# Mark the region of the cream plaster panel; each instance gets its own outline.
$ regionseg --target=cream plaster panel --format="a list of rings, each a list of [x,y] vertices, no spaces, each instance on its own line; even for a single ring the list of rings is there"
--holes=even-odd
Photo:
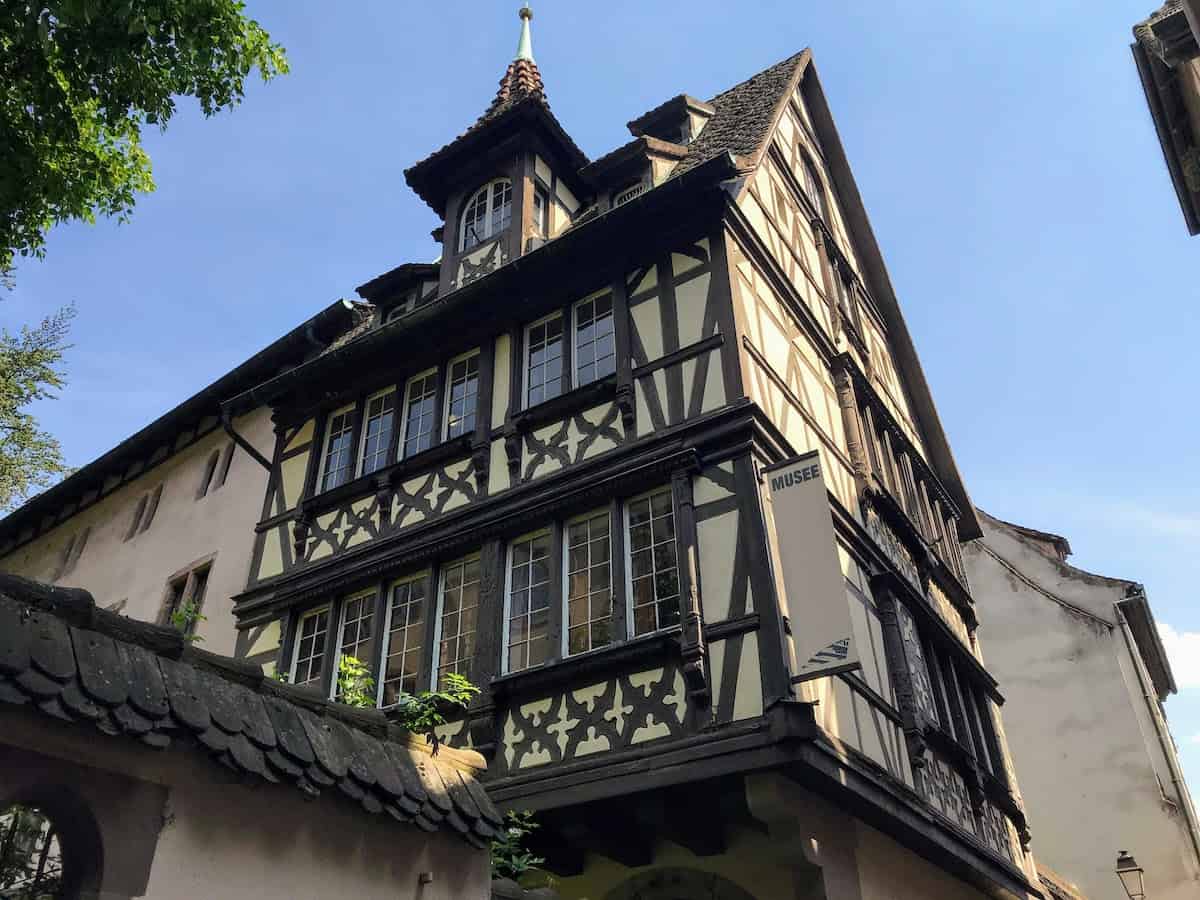
[[[284,452],[290,452],[312,442],[315,431],[315,420],[311,419],[304,423],[285,447]]]
[[[862,900],[897,900],[901,898],[937,898],[941,900],[983,900],[987,895],[927,862],[923,858],[901,846],[885,835],[859,821],[857,822],[859,879]],[[903,893],[897,893],[897,885],[903,885]]]
[[[214,557],[204,607],[205,620],[197,626],[205,650],[232,656],[236,641],[231,598],[246,588],[255,541],[255,530],[267,490],[268,473],[240,448],[236,448],[225,483],[198,500],[195,494],[211,454],[230,445],[230,437],[219,428],[65,520],[47,533],[0,559],[0,569],[48,582],[58,573],[63,548],[70,537],[89,528],[88,542],[73,569],[58,581],[59,585],[86,588],[103,608],[125,602],[122,613],[138,620],[156,621],[169,577],[208,557]],[[233,425],[263,456],[272,456],[277,441],[269,409],[263,408],[237,418]],[[125,541],[138,500],[161,484],[164,489],[151,527]]]
[[[542,180],[545,185],[549,186],[552,182],[552,173],[550,167],[540,155],[535,155],[535,174]]]
[[[646,353],[646,362],[652,362],[664,356],[660,299],[656,297],[642,302],[630,308],[630,314],[637,335]]]
[[[657,266],[651,265],[639,284],[630,288],[629,297],[636,297],[644,293],[657,287],[658,283],[657,270]]]
[[[705,333],[704,324],[711,278],[710,273],[705,273],[676,287],[676,306],[677,310],[680,346],[684,347],[697,342],[720,330],[715,325],[709,333]]]
[[[649,379],[653,381],[659,398],[663,398],[664,409],[663,413],[666,417],[665,399],[667,395],[666,375],[665,370],[661,369],[656,371],[646,378],[635,379],[635,399],[637,414],[637,432],[639,437],[654,431],[654,427],[646,401],[645,384]]]
[[[266,625],[261,633],[248,650],[245,656],[253,656],[275,650],[279,647],[282,641],[282,630],[280,620],[275,620]]]
[[[488,494],[494,495],[509,489],[511,485],[507,454],[505,448],[503,439],[493,440],[490,446],[490,458],[488,488]]]
[[[697,507],[731,497],[736,495],[705,474],[712,470],[707,469],[693,480],[693,496],[694,502]],[[715,468],[730,478],[734,476],[734,466],[732,460],[718,464]]]
[[[441,510],[446,513],[464,506],[470,503],[470,496],[455,487]],[[468,459],[447,467],[445,473],[450,478],[461,480],[462,476],[472,466],[472,461]],[[440,486],[443,490],[448,488],[448,484]],[[439,477],[439,483],[443,478]]]
[[[679,278],[693,270],[699,268],[705,264],[702,260],[690,255],[678,253],[672,253],[672,270],[675,278]],[[706,238],[697,244],[707,255],[708,251],[708,242]]]
[[[741,659],[737,682],[737,694],[734,704],[733,719],[737,721],[760,716],[763,711],[762,687],[757,632],[749,632],[744,637]]]
[[[281,479],[280,487],[284,504],[285,511],[294,509],[299,502],[303,494],[310,453],[302,453],[294,457],[284,460],[280,465]]]
[[[286,526],[278,526],[268,530],[264,534],[264,546],[257,577],[261,580],[278,576],[283,572],[282,546],[280,537],[281,529]]]
[[[492,427],[499,427],[505,420],[509,405],[511,383],[512,349],[510,336],[506,334],[498,337],[495,343],[495,359],[493,379],[492,412]]]
[[[721,350],[717,349],[706,353],[708,360],[700,411],[701,415],[711,412],[725,405],[726,399],[720,354]],[[698,363],[697,359],[683,361],[682,367],[685,390],[685,409],[690,400],[697,375]]]
[[[736,509],[722,515],[709,518],[697,523],[698,547],[705,622],[712,623],[719,622],[729,618],[732,600],[734,569],[739,533],[739,514]]]

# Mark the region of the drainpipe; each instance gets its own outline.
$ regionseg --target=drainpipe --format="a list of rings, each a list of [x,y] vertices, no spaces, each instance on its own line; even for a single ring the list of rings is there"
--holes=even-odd
[[[1130,627],[1119,602],[1113,605],[1120,630],[1132,659],[1137,677],[1150,713],[1156,736],[1171,776],[1171,781],[1188,826],[1188,834],[1198,863],[1200,863],[1200,832],[1185,781],[1179,767],[1173,742],[1160,723],[1159,700],[1144,672]]]

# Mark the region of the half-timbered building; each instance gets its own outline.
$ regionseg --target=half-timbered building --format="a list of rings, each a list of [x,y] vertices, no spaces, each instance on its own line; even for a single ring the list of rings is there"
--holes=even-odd
[[[320,355],[227,401],[226,416],[269,405],[278,435],[246,588],[235,600],[240,653],[332,697],[340,659],[351,655],[372,667],[384,710],[456,671],[486,690],[442,738],[489,757],[488,791],[502,805],[539,811],[539,846],[565,897],[744,898],[1016,897],[1037,894],[1024,814],[1000,723],[1001,690],[983,664],[959,545],[980,532],[807,50],[704,102],[683,93],[630,121],[630,143],[589,161],[550,109],[523,8],[520,46],[485,114],[461,135],[406,171],[408,185],[444,222],[438,263],[401,265],[358,288],[375,315]],[[833,535],[825,550],[841,569],[833,596],[819,596],[778,576],[798,537],[776,526],[764,468],[816,450]],[[812,679],[796,649],[816,609],[830,603],[848,610],[858,667]]]

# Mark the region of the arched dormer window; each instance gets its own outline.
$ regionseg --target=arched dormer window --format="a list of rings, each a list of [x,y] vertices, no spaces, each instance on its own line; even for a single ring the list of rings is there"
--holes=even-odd
[[[465,252],[501,232],[510,225],[512,213],[512,185],[510,179],[502,178],[493,181],[479,189],[466,204],[462,218],[459,242],[459,252]]]
[[[823,185],[812,162],[806,158],[802,161],[803,177],[803,189],[806,196],[816,209],[823,220],[828,221],[828,213]]]

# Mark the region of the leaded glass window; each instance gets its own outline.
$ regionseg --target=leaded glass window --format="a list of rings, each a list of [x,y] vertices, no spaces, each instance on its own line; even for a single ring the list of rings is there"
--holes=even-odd
[[[447,440],[475,431],[479,382],[479,354],[475,352],[451,362],[449,369],[447,397],[446,434]]]
[[[324,675],[326,648],[326,640],[328,633],[330,612],[328,606],[305,614],[301,619],[297,631],[290,682],[296,685],[319,685]]]
[[[606,510],[567,524],[566,531],[566,565],[565,570],[567,614],[567,655],[574,655],[607,646],[612,642],[612,604],[613,600],[611,562],[610,517]]]
[[[678,624],[680,620],[680,591],[672,498],[670,488],[665,488],[627,503],[629,569],[634,636],[641,635]]]
[[[439,623],[437,683],[441,683],[442,675],[456,673],[469,677],[475,648],[480,587],[480,562],[478,554],[449,563],[442,569],[439,603]]]
[[[360,475],[371,474],[387,465],[391,446],[394,427],[396,395],[394,389],[375,395],[367,400],[364,420],[362,446],[360,457]]]
[[[575,346],[575,385],[578,387],[606,377],[616,371],[615,341],[612,297],[610,293],[599,297],[588,298],[575,306],[575,325],[576,329]]]
[[[433,444],[433,435],[435,424],[437,385],[437,370],[430,370],[413,377],[408,383],[405,395],[405,418],[403,452],[404,457],[409,457],[430,448]]]
[[[552,537],[549,532],[541,532],[515,542],[510,546],[509,561],[507,611],[507,671],[515,672],[545,663],[549,657],[549,613],[551,598],[550,564]]]
[[[417,692],[422,650],[425,613],[429,580],[425,573],[396,583],[392,586],[389,601],[387,628],[385,640],[380,705],[386,708],[395,705],[403,694],[412,695]]]
[[[563,352],[563,319],[561,315],[556,315],[528,327],[527,336],[527,355],[526,378],[527,406],[533,406],[562,394]]]
[[[350,479],[353,466],[353,453],[352,446],[354,426],[354,407],[350,406],[336,412],[329,417],[322,468],[321,490],[329,490],[345,483]]]

